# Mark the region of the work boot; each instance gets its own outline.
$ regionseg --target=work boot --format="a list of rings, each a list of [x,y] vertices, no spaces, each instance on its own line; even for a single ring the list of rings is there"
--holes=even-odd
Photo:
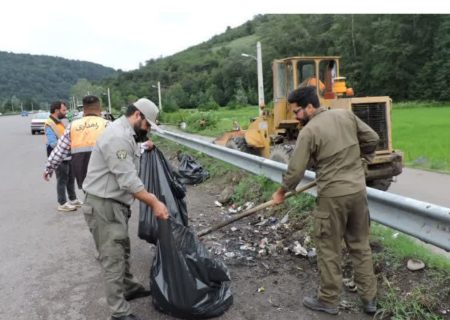
[[[338,309],[337,307],[324,302],[319,300],[317,297],[305,297],[303,300],[303,305],[308,308],[316,311],[320,311],[335,315],[338,314]]]
[[[144,288],[140,288],[140,289],[133,291],[129,293],[125,293],[124,296],[125,300],[129,301],[135,299],[149,296],[151,295],[151,291]]]
[[[377,309],[377,303],[376,299],[373,299],[368,301],[363,299],[362,301],[363,305],[363,308],[365,313],[370,315],[376,313]]]
[[[140,320],[142,319],[132,314],[128,315],[119,317],[115,317],[113,316],[112,315],[111,320]]]

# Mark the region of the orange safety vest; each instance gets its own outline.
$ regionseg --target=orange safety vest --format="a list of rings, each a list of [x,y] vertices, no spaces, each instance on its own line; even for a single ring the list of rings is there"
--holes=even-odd
[[[65,128],[64,124],[60,121],[56,122],[55,121],[53,118],[49,117],[45,122],[44,124],[44,128],[49,127],[50,127],[55,134],[58,140],[64,133],[65,129]]]
[[[86,176],[88,165],[92,151],[98,139],[110,122],[99,116],[86,116],[72,122],[70,131],[71,149],[72,159],[71,164],[73,173],[77,182],[78,187],[81,189],[84,180]]]
[[[109,122],[101,117],[99,116],[86,116],[72,122],[71,125],[70,135],[71,141],[71,153],[73,154],[85,152],[91,152],[95,145],[97,139],[105,129]]]

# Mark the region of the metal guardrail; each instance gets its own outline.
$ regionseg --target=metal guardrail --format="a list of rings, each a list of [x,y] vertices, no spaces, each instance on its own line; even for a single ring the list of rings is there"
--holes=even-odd
[[[443,207],[371,188],[367,188],[369,203],[369,207],[371,214],[371,219],[382,224],[410,235],[428,243],[432,244],[445,250],[450,251],[450,208]],[[287,165],[256,156],[223,147],[191,136],[186,134],[181,134],[163,130],[159,130],[156,135],[186,146],[204,153],[255,174],[265,176],[271,180],[280,183],[282,179],[282,174],[287,170]],[[306,183],[315,179],[315,172],[307,171],[304,178],[300,184]],[[314,189],[309,192],[315,196],[316,192]]]

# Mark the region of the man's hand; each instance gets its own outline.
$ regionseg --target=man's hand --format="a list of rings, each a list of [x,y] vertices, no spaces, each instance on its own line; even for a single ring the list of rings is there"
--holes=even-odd
[[[143,202],[150,207],[151,207],[154,214],[158,219],[162,219],[165,220],[169,218],[168,210],[164,203],[158,200],[154,194],[147,192],[145,189],[133,194],[134,197],[139,200]]]
[[[154,147],[154,145],[152,141],[151,140],[147,140],[147,141],[141,144],[141,148],[144,150],[149,151],[153,149]]]
[[[280,188],[274,193],[273,193],[272,197],[273,205],[277,205],[283,203],[285,199],[285,195],[286,191],[282,188]]]
[[[168,214],[168,210],[164,203],[160,202],[162,201],[157,201],[153,204],[152,208],[153,212],[158,219],[167,220],[169,216]]]
[[[44,180],[49,181],[52,175],[53,174],[46,171],[45,170],[43,176]]]

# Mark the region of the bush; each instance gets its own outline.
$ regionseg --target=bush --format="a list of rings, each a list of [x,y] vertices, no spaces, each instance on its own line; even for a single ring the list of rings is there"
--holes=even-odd
[[[207,102],[201,105],[200,105],[198,109],[202,111],[207,111],[218,110],[220,106],[219,105],[215,100],[211,97]]]
[[[218,119],[216,115],[212,112],[197,112],[188,116],[186,120],[187,126],[187,130],[192,132],[196,132],[201,131],[207,128],[215,127],[218,121]]]
[[[189,117],[190,113],[189,111],[183,110],[178,110],[177,112],[173,112],[169,113],[164,110],[160,115],[160,121],[163,123],[168,124],[177,125],[181,122],[185,122],[188,117]]]
[[[163,111],[167,113],[175,112],[179,110],[179,107],[175,98],[171,95],[167,95],[164,100],[163,103]]]
[[[179,109],[180,108],[176,105],[172,104],[166,104],[168,105],[163,105],[163,111],[167,113],[173,113],[178,111]]]
[[[239,103],[235,100],[234,99],[232,100],[227,104],[227,108],[230,110],[234,110],[244,108],[248,106],[248,104],[243,104]]]

